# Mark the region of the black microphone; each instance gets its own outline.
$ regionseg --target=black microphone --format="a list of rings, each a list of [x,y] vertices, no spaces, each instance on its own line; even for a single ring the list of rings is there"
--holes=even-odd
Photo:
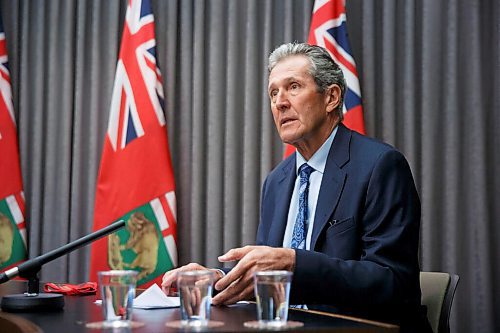
[[[17,276],[29,279],[28,284],[28,292],[24,294],[3,296],[1,306],[3,310],[17,311],[28,310],[36,310],[45,309],[52,306],[42,299],[60,298],[56,303],[55,308],[62,308],[64,305],[64,300],[61,295],[45,294],[39,294],[39,283],[37,275],[42,265],[70,252],[99,239],[125,226],[125,220],[120,220],[92,233],[51,251],[47,253],[26,261],[15,267],[11,268],[0,274],[0,284],[8,281]],[[25,301],[31,303],[27,306]],[[37,304],[32,305],[33,301]]]

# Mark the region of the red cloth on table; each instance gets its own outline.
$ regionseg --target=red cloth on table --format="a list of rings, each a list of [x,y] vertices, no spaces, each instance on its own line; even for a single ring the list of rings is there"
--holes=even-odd
[[[97,282],[85,282],[87,283],[75,284],[51,283],[46,283],[44,286],[44,291],[48,293],[58,293],[66,295],[92,295],[96,293],[97,289]]]

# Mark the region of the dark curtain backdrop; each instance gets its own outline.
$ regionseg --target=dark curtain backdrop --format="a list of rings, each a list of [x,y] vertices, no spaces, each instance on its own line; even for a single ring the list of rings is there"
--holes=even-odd
[[[461,278],[452,313],[452,332],[500,332],[500,177],[498,173],[500,160],[500,3],[495,0],[382,0],[377,1],[347,0],[350,40],[360,75],[366,125],[368,134],[393,144],[407,156],[413,171],[422,201],[421,264],[423,270],[457,272]],[[266,94],[266,63],[269,52],[281,42],[306,41],[313,2],[300,0],[250,1],[211,0],[203,1],[157,0],[153,2],[160,67],[163,73],[170,147],[175,171],[177,190],[180,264],[194,261],[217,266],[216,256],[233,247],[253,243],[258,222],[260,187],[265,176],[281,160],[282,146],[274,128]],[[125,11],[125,0],[73,0],[21,1],[0,0],[0,8],[7,39],[29,226],[29,254],[33,257],[91,232],[96,178],[107,122],[113,81]],[[41,272],[44,280],[77,282],[87,280],[90,250],[86,248],[46,265]]]

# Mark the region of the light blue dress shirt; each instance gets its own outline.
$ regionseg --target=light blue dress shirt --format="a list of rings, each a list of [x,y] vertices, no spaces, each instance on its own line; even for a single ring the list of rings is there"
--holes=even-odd
[[[336,126],[328,138],[323,144],[308,161],[297,151],[296,154],[296,179],[293,192],[290,203],[286,228],[283,241],[283,246],[290,249],[294,226],[297,217],[299,206],[298,197],[299,193],[300,179],[298,172],[301,165],[305,163],[312,167],[315,171],[311,173],[308,198],[308,227],[306,239],[305,249],[310,250],[311,237],[312,233],[316,209],[318,197],[327,159],[333,140],[337,132],[338,126]]]

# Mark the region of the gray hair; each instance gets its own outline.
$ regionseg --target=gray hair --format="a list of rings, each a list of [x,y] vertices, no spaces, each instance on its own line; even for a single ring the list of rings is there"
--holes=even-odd
[[[336,84],[341,88],[340,102],[337,111],[340,120],[343,120],[343,104],[346,87],[345,79],[342,71],[338,64],[333,60],[327,50],[322,47],[305,43],[287,43],[278,47],[270,54],[268,68],[269,74],[279,62],[290,56],[299,55],[307,57],[311,64],[309,71],[309,73],[314,79],[316,83],[318,92],[321,93],[325,92],[332,84]]]

